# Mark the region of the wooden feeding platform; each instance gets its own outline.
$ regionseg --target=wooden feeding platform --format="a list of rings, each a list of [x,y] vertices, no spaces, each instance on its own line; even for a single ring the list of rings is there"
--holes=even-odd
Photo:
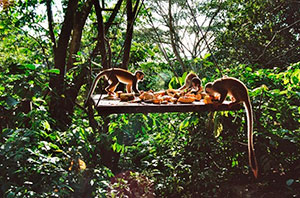
[[[157,104],[141,102],[137,103],[128,102],[124,102],[119,100],[112,100],[102,99],[108,95],[101,95],[100,94],[92,96],[93,101],[96,106],[96,109],[100,115],[118,114],[125,113],[156,113],[179,112],[195,112],[218,111],[227,111],[240,110],[243,106],[239,104],[229,107],[229,101],[223,101],[225,102],[217,107],[211,104],[206,104],[202,101],[194,101],[193,103],[185,104],[179,102],[175,104],[171,103],[165,104]],[[101,97],[100,102],[99,99],[100,95]]]

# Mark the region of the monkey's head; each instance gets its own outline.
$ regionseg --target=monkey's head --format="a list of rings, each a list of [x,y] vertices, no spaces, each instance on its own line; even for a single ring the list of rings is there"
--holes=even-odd
[[[191,72],[186,76],[185,81],[185,83],[188,85],[190,85],[192,81],[192,79],[198,77],[195,73]]]
[[[208,95],[213,96],[214,94],[213,88],[213,84],[211,83],[207,83],[205,86],[205,91]]]
[[[145,75],[144,74],[142,71],[139,70],[135,72],[135,75],[138,81],[143,81]]]
[[[194,77],[191,82],[191,84],[193,88],[194,89],[198,91],[198,90],[202,89],[202,82],[201,81],[198,77]]]

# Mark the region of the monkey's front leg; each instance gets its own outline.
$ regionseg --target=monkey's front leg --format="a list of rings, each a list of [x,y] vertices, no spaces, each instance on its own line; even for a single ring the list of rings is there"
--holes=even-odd
[[[132,84],[128,84],[127,83],[126,88],[127,93],[131,93],[132,91]]]
[[[220,90],[219,92],[218,90],[219,96],[219,100],[218,100],[215,102],[213,102],[214,107],[217,108],[221,105],[222,105],[222,104],[224,101],[226,97],[228,92],[226,91],[228,90]]]

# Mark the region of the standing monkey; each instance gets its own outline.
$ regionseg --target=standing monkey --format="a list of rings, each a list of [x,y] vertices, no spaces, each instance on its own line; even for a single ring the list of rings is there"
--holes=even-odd
[[[124,69],[118,68],[110,68],[112,69],[108,69],[104,70],[97,75],[91,87],[86,101],[89,100],[95,89],[97,84],[101,77],[105,76],[106,80],[107,80],[109,81],[109,85],[105,88],[105,90],[109,95],[113,95],[116,88],[118,86],[119,82],[126,84],[126,89],[128,93],[132,93],[132,89],[135,93],[140,93],[137,86],[139,81],[142,81],[144,77],[144,73],[141,71],[137,71],[133,74],[130,72]]]
[[[232,103],[229,105],[231,106],[235,104],[242,103],[244,104],[246,112],[247,120],[248,142],[248,146],[249,164],[255,177],[256,178],[257,178],[258,172],[258,167],[254,149],[253,140],[253,112],[249,96],[247,87],[240,81],[238,79],[230,77],[226,77],[218,79],[212,83],[208,83],[205,87],[205,92],[209,94],[211,96],[215,96],[217,93],[220,97],[218,104],[222,104],[225,99],[227,95],[231,96]]]

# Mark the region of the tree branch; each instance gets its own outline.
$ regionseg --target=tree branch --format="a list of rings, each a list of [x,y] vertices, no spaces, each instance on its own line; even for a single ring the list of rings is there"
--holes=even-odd
[[[190,11],[197,26],[205,42],[206,46],[212,57],[213,61],[215,65],[218,69],[221,75],[223,75],[222,72],[221,68],[220,68],[214,55],[212,52],[212,51],[205,36],[205,35],[201,29],[201,27],[200,27],[198,22],[197,21],[196,17],[189,3],[188,2],[187,0],[186,3]],[[221,6],[220,4],[219,7]]]
[[[172,7],[172,2],[173,1],[169,0],[169,7],[168,11],[169,17],[169,29],[171,44],[172,48],[177,60],[180,64],[182,68],[183,71],[186,71],[186,68],[184,63],[178,51],[175,41],[175,37],[176,35],[175,30],[173,26],[172,13],[171,11]]]
[[[69,50],[69,55],[67,65],[67,70],[71,69],[75,60],[75,59],[74,55],[78,52],[80,47],[82,35],[82,32],[88,16],[92,7],[92,0],[87,0],[80,11],[77,11],[76,15],[74,18],[74,24],[72,36],[72,39],[70,43]]]
[[[78,3],[78,0],[70,0],[68,4],[66,12],[64,21],[61,29],[61,33],[60,33],[57,47],[55,51],[55,55],[54,59],[55,63],[55,68],[58,68],[60,71],[59,78],[55,79],[56,80],[52,79],[53,80],[52,82],[54,85],[58,90],[62,90],[64,82],[65,69],[66,63],[67,50],[73,26],[74,16],[75,15]]]
[[[173,72],[176,77],[178,77],[178,75],[175,70],[173,64],[170,60],[168,56],[166,51],[161,44],[162,43],[164,42],[161,39],[161,37],[158,32],[151,17],[147,11],[147,9],[144,3],[142,3],[144,6],[146,11],[146,15],[147,15],[153,29],[158,40],[158,46],[160,50],[163,54],[163,56],[168,63],[170,65]]]
[[[124,0],[118,0],[118,1],[113,10],[113,12],[106,23],[105,24],[105,35],[107,35],[108,30],[112,24],[120,8],[123,1]]]
[[[47,12],[48,24],[49,28],[49,32],[50,38],[53,44],[53,50],[55,53],[56,47],[56,41],[53,29],[53,19],[52,10],[51,1],[53,0],[47,0],[46,2]]]
[[[300,19],[296,21],[288,26],[281,29],[275,32],[275,33],[271,39],[265,46],[263,51],[262,54],[261,54],[253,61],[258,61],[265,53],[268,48],[272,43],[275,39],[278,34],[283,31],[290,28],[294,25],[300,22]]]
[[[105,39],[104,28],[102,12],[100,6],[99,1],[97,0],[93,0],[94,6],[96,11],[98,28],[98,40],[101,57],[101,64],[105,70],[106,69],[108,68],[107,57],[107,52],[105,44],[106,40]]]

